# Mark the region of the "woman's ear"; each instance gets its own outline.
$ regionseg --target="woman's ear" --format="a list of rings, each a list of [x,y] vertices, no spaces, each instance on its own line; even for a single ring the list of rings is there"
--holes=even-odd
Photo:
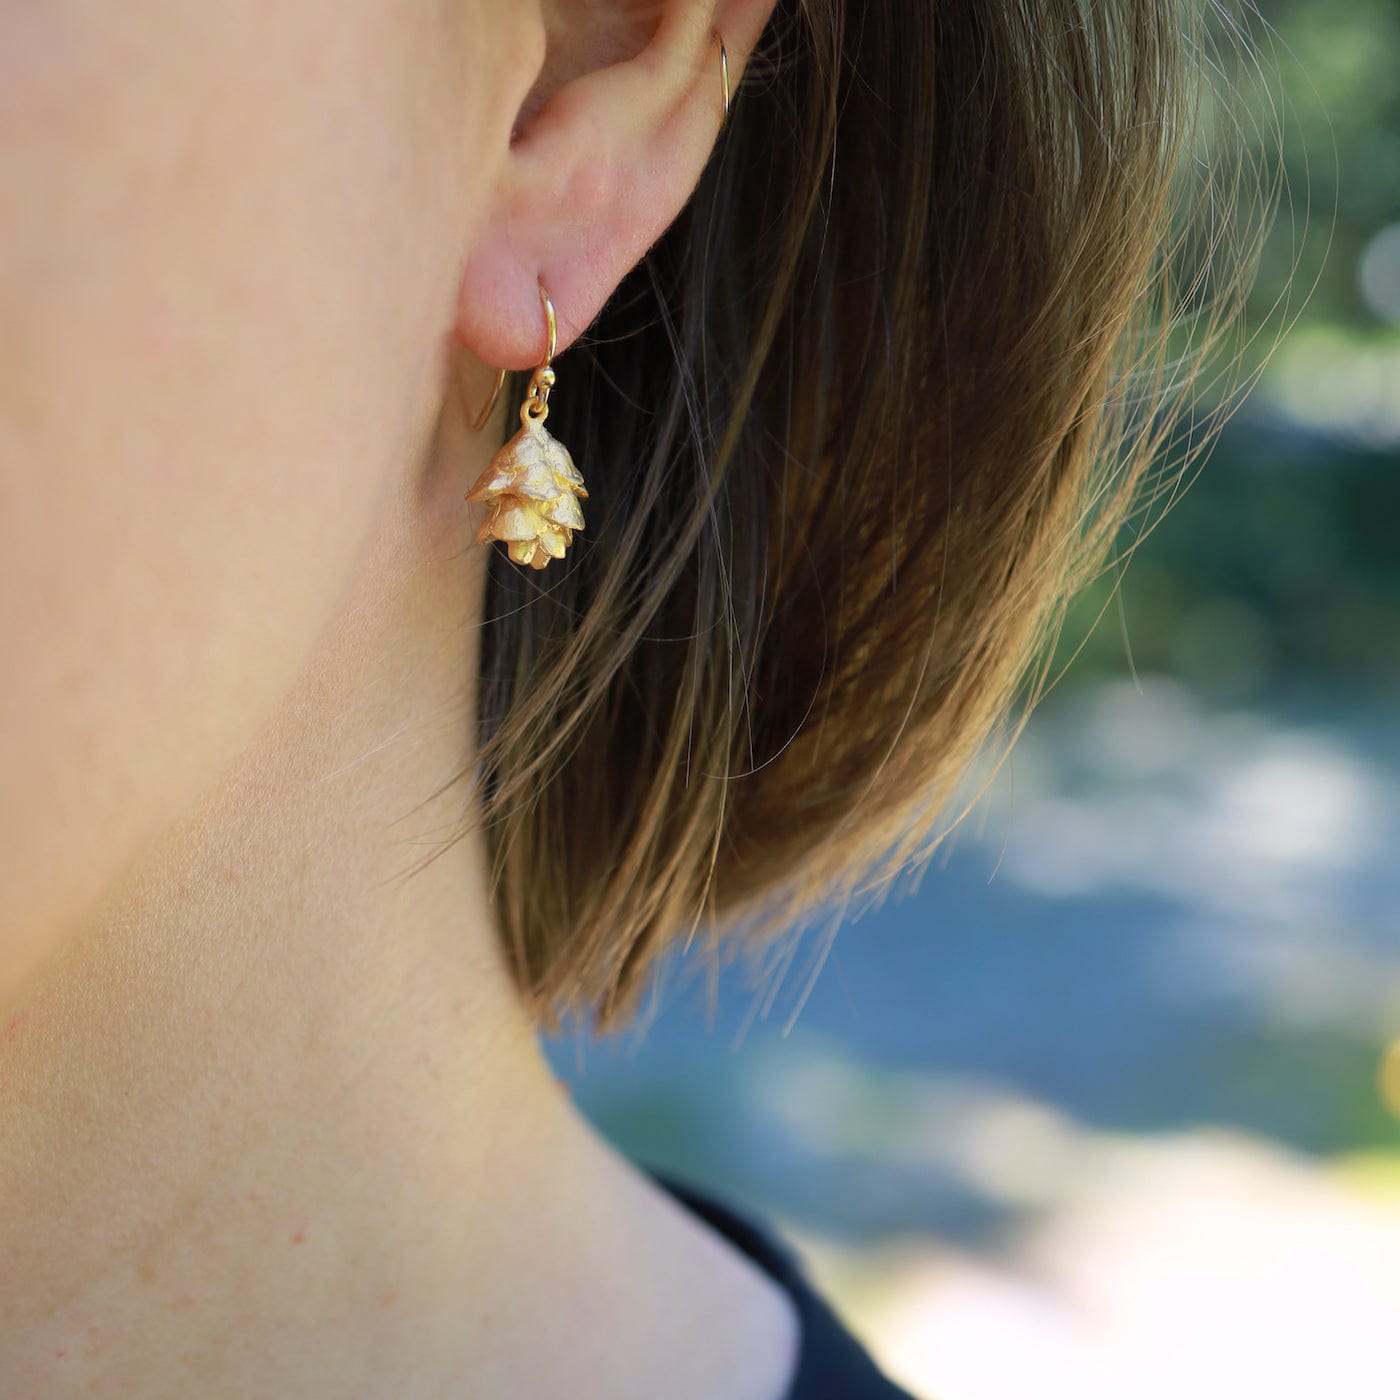
[[[476,357],[500,369],[528,369],[540,363],[545,347],[545,323],[537,285],[542,281],[556,312],[558,354],[592,322],[613,290],[680,213],[699,181],[720,133],[724,109],[719,34],[723,35],[731,94],[776,0],[562,0],[544,6],[553,21],[548,29],[538,3],[526,0],[509,23],[525,32],[520,43],[541,55],[536,79],[518,112],[506,113],[481,134],[480,160],[494,172],[461,279],[454,334]]]

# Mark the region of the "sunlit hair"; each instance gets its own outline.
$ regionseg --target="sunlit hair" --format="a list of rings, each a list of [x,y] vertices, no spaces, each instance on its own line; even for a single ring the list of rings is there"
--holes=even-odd
[[[549,428],[571,451],[589,486],[587,524],[564,559],[537,573],[493,548],[480,656],[478,785],[468,817],[487,826],[495,907],[512,971],[538,1025],[556,1030],[561,1011],[586,1008],[601,1031],[627,1022],[658,955],[703,933],[707,949],[770,948],[820,911],[839,919],[859,893],[881,899],[897,876],[922,864],[966,811],[944,810],[973,761],[996,737],[1003,755],[1051,680],[1049,656],[1071,597],[1127,555],[1115,549],[1124,524],[1176,486],[1210,434],[1200,415],[1204,369],[1238,321],[1256,235],[1238,225],[1239,136],[1209,92],[1220,81],[1203,19],[1186,0],[781,0],[694,198],[557,367]],[[505,385],[518,405],[524,375]]]

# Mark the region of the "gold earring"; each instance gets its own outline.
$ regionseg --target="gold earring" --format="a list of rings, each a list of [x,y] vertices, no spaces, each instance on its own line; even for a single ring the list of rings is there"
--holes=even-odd
[[[723,102],[723,112],[721,124],[721,130],[726,125],[730,112],[731,100],[726,48],[722,36],[716,27],[713,32],[720,45],[720,61]]]
[[[475,535],[481,544],[497,539],[507,544],[510,558],[516,563],[543,570],[552,558],[563,558],[574,531],[585,528],[578,498],[589,495],[567,449],[545,430],[549,394],[557,379],[551,364],[556,349],[556,324],[553,307],[541,280],[539,289],[547,323],[547,346],[543,362],[533,371],[526,396],[519,411],[521,428],[494,456],[464,499],[490,503],[490,513]],[[500,370],[491,398],[477,421],[476,428],[484,424],[505,376]]]

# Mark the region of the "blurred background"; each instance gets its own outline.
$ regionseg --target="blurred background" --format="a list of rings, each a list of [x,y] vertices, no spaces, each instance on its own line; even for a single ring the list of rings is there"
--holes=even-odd
[[[1068,664],[978,805],[917,881],[826,938],[809,934],[769,997],[737,963],[723,977],[713,1018],[703,975],[675,961],[643,1026],[604,1043],[571,1026],[546,1048],[588,1114],[629,1157],[680,1176],[775,1225],[884,1368],[916,1394],[948,1400],[1249,1395],[1395,1397],[1400,1313],[1400,487],[1400,0],[1262,0],[1262,76],[1231,75],[1256,113],[1259,168],[1289,185],[1252,297],[1243,372],[1263,371],[1201,470],[1139,546],[1114,598],[1108,578],[1070,613],[1056,665]]]

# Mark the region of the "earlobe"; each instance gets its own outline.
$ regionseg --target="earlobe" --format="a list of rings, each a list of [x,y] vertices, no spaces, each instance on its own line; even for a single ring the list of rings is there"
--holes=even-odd
[[[455,334],[478,358],[499,368],[520,370],[539,365],[544,347],[537,289],[541,278],[548,287],[557,315],[558,348],[561,352],[590,324],[625,275],[658,239],[690,199],[725,124],[725,85],[733,98],[743,60],[756,42],[774,0],[735,0],[716,9],[711,0],[663,0],[661,22],[637,53],[590,67],[588,45],[599,43],[597,30],[557,36],[557,44],[577,43],[582,49],[551,60],[559,71],[577,73],[540,99],[536,88],[527,104],[538,111],[496,159],[501,173],[463,268]],[[605,51],[617,55],[615,40]]]

